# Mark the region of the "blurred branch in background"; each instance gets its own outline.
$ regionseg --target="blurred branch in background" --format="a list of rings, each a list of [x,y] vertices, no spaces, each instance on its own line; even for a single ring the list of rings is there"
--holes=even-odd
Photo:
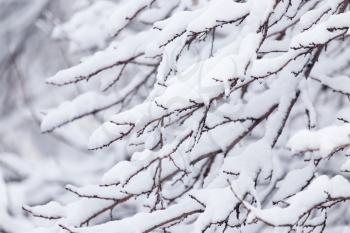
[[[68,183],[83,183],[92,182],[97,178],[96,174],[105,169],[113,157],[102,157],[97,153],[88,152],[85,148],[85,142],[77,139],[86,138],[90,131],[87,127],[78,131],[79,137],[61,132],[53,134],[41,134],[39,124],[44,113],[42,110],[50,104],[62,101],[61,95],[77,94],[78,88],[67,89],[53,95],[45,84],[44,79],[58,70],[68,66],[70,62],[82,55],[78,54],[67,56],[65,49],[65,43],[61,41],[55,41],[50,37],[54,27],[60,20],[67,19],[76,8],[85,6],[89,1],[78,1],[60,0],[56,1],[44,0],[0,0],[0,159],[0,233],[13,233],[24,232],[33,226],[33,220],[29,220],[27,214],[22,211],[22,204],[41,204],[57,198],[63,201],[71,197],[64,193],[64,185]],[[96,158],[102,162],[97,166],[88,166],[95,163]],[[93,117],[86,122],[94,122],[96,118]],[[85,166],[76,166],[76,164],[85,164]],[[85,177],[81,176],[88,173]]]

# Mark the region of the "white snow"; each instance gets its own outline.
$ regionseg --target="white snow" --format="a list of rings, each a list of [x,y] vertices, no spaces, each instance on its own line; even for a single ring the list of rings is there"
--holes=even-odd
[[[315,131],[304,130],[300,131],[293,136],[288,142],[287,146],[291,148],[293,152],[314,151],[319,151],[322,157],[328,156],[330,154],[340,147],[350,144],[350,124],[346,124],[341,126],[331,126]]]

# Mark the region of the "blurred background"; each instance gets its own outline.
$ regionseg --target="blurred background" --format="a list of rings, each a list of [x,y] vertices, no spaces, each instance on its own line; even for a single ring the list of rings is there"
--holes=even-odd
[[[42,134],[40,130],[40,121],[50,107],[56,106],[68,97],[77,95],[80,91],[78,86],[60,88],[45,84],[45,79],[53,75],[58,71],[78,62],[80,58],[95,51],[94,45],[82,49],[68,50],[68,42],[61,37],[54,39],[52,35],[55,27],[68,19],[77,11],[89,5],[94,1],[80,0],[0,0],[0,233],[7,233],[25,232],[33,227],[36,221],[43,221],[29,216],[22,210],[22,205],[35,205],[42,204],[54,199],[61,202],[65,202],[74,197],[65,191],[64,187],[67,183],[78,185],[96,182],[104,171],[112,164],[116,156],[105,156],[109,151],[99,152],[91,152],[86,149],[86,142],[90,133],[100,121],[97,117],[90,117],[49,134]]]

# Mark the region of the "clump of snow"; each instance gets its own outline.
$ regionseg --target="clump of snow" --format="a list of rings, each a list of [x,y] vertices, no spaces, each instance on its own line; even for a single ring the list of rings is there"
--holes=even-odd
[[[322,157],[327,156],[340,147],[350,144],[350,125],[346,124],[341,126],[331,126],[321,129],[317,131],[303,130],[295,134],[289,141],[287,145],[289,147],[295,152],[312,151],[319,151]]]

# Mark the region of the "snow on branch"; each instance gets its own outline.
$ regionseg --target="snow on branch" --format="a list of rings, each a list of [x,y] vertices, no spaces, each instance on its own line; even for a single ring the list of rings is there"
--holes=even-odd
[[[24,207],[35,216],[44,216],[52,220],[57,229],[69,232],[203,232],[271,232],[272,227],[277,232],[331,232],[344,227],[348,214],[350,187],[346,176],[350,166],[344,155],[350,144],[350,129],[346,115],[349,102],[349,35],[350,17],[347,0],[325,1],[305,0],[247,0],[179,1],[144,0],[113,3],[114,12],[104,11],[103,15],[111,13],[111,21],[104,22],[114,33],[107,48],[88,57],[80,63],[49,78],[46,82],[59,86],[87,82],[88,91],[48,112],[41,123],[42,131],[48,132],[91,114],[99,114],[104,111],[111,115],[91,135],[88,148],[92,150],[104,149],[112,144],[125,145],[125,150],[115,150],[126,159],[118,162],[107,171],[98,184],[77,187],[73,185],[66,186],[67,191],[76,196],[77,200],[60,207],[60,212]],[[116,217],[124,206],[128,206],[133,212]]]

